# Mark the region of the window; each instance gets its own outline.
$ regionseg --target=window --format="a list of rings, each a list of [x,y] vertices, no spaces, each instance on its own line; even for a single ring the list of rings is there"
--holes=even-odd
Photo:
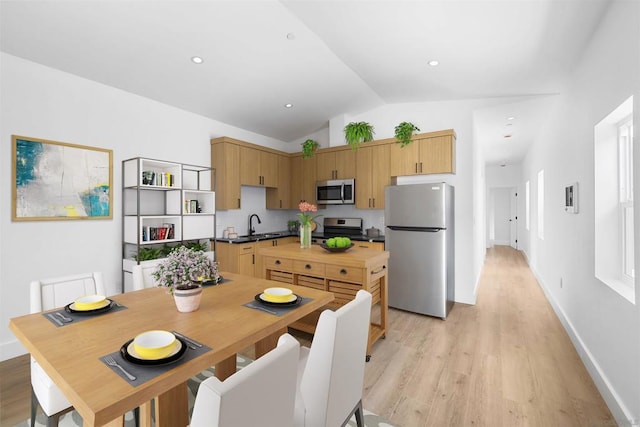
[[[595,217],[595,274],[597,278],[631,302],[635,304],[635,291],[634,280],[635,274],[634,251],[633,161],[633,97],[630,97],[594,127],[594,159],[595,181],[594,193]]]
[[[540,170],[538,173],[538,203],[537,210],[538,224],[538,228],[537,232],[540,239],[544,240],[544,170]]]
[[[634,209],[633,204],[633,126],[631,117],[627,117],[618,125],[619,181],[619,200],[620,230],[622,246],[622,270],[625,277],[623,279],[633,284],[634,272],[634,222],[633,213]]]
[[[531,230],[530,229],[530,181],[526,181],[525,188],[525,226],[527,231]]]

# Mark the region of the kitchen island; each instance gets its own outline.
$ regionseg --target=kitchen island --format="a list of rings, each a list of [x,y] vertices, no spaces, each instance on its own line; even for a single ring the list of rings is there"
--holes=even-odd
[[[380,338],[384,338],[386,333],[388,308],[387,299],[387,271],[389,252],[362,248],[355,246],[344,252],[336,253],[327,251],[317,244],[303,250],[297,243],[273,247],[258,248],[258,252],[263,268],[264,278],[292,285],[303,286],[333,292],[335,299],[327,308],[336,309],[354,299],[358,290],[363,289],[372,294],[372,317],[367,348],[367,360],[369,360],[373,344]],[[313,334],[321,311],[317,310],[289,327]]]

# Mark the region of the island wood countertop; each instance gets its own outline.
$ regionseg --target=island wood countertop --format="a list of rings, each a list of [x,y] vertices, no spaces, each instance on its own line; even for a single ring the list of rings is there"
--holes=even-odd
[[[372,249],[360,248],[356,245],[344,252],[329,252],[318,245],[311,245],[311,247],[303,249],[297,242],[285,245],[259,248],[258,254],[263,256],[282,257],[290,259],[308,261],[314,261],[322,263],[339,263],[339,265],[366,268],[387,261],[389,257],[389,252]]]

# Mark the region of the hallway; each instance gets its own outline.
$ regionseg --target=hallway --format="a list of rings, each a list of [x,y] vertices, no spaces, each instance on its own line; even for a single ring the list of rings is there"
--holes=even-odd
[[[366,369],[364,407],[387,418],[399,426],[612,426],[617,425],[528,266],[522,254],[508,246],[496,246],[488,250],[479,285],[477,302],[475,306],[456,304],[446,321],[438,319],[390,309],[390,325],[386,340],[381,341],[373,348],[373,356]]]

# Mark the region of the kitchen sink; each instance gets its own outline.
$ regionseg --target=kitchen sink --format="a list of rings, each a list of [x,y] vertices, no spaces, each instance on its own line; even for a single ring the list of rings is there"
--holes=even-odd
[[[273,238],[283,236],[283,233],[255,233],[257,234],[249,235],[244,235],[238,236],[238,239],[247,240],[249,241],[254,240],[258,240],[262,239]]]

